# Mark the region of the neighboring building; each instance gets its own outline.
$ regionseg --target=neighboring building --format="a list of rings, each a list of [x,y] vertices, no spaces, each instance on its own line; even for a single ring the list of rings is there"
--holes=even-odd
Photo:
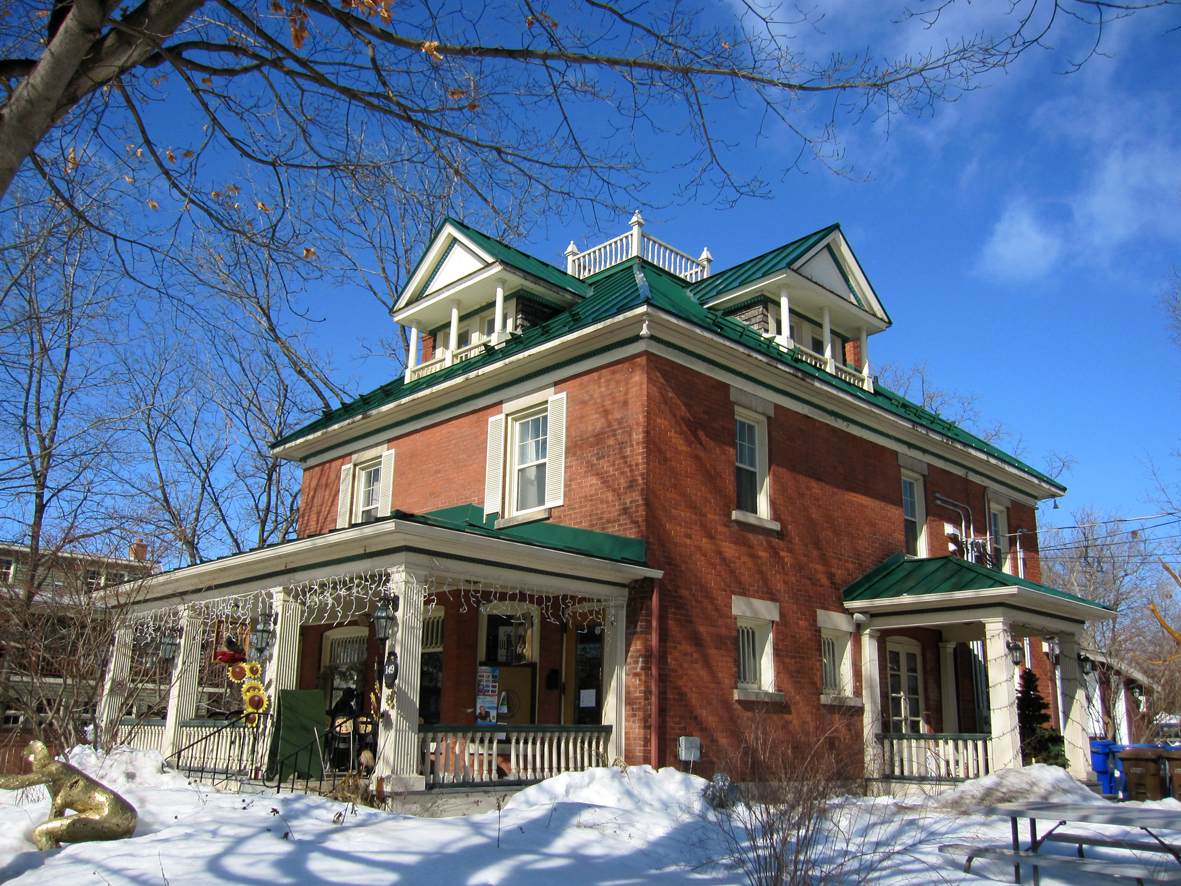
[[[270,688],[323,688],[329,706],[351,689],[367,698],[384,655],[371,622],[383,598],[399,596],[401,628],[389,643],[402,668],[380,727],[376,772],[389,785],[412,789],[441,780],[491,782],[497,765],[522,778],[532,777],[504,743],[491,751],[470,733],[478,718],[495,715],[515,734],[573,755],[584,741],[606,741],[605,761],[675,765],[679,737],[700,738],[699,773],[714,772],[758,716],[865,754],[868,775],[906,778],[965,777],[1018,763],[1015,658],[1051,677],[1042,637],[1056,638],[1066,712],[1051,698],[1076,775],[1087,776],[1086,709],[1076,661],[1083,625],[1109,610],[1040,584],[1035,504],[1064,493],[1062,485],[1023,462],[874,383],[868,344],[892,322],[836,224],[722,271],[646,235],[637,213],[630,232],[582,254],[571,245],[563,271],[449,219],[441,226],[394,307],[393,318],[411,331],[405,374],[273,444],[275,452],[304,466],[299,539],[152,578],[138,631],[181,639],[168,718],[136,740],[170,754],[201,730],[223,688],[198,676],[222,630],[248,631],[261,614],[275,613],[267,671]],[[133,640],[130,632],[117,648],[108,680],[116,682]],[[113,729],[121,710],[118,692],[111,692],[103,717]]]

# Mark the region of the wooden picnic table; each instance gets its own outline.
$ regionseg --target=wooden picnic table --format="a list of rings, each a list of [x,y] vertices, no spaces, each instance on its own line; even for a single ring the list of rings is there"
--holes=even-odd
[[[1021,884],[1021,864],[1032,865],[1035,886],[1040,883],[1040,867],[1055,867],[1136,880],[1138,884],[1146,881],[1181,883],[1181,839],[1175,836],[1161,837],[1161,831],[1181,831],[1181,814],[1161,809],[1147,809],[1106,802],[1090,804],[1086,803],[1016,802],[987,807],[980,814],[1010,817],[1011,822],[1012,848],[964,845],[940,847],[949,853],[966,851],[969,871],[973,858],[988,858],[1014,861],[1014,883]],[[1085,858],[1083,846],[1125,849],[1169,854],[1179,866],[1164,872],[1151,872],[1139,864]],[[1140,830],[1152,839],[1144,841],[1121,841],[1102,836],[1060,831],[1068,822],[1114,826]],[[1078,858],[1038,855],[1045,842],[1071,843],[1078,846]],[[1029,849],[1021,850],[1019,822],[1023,818],[1028,821]],[[1038,820],[1056,823],[1039,838],[1037,828]]]

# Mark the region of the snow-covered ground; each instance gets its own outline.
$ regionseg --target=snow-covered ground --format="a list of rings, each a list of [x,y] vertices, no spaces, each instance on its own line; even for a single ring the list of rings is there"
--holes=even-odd
[[[69,758],[131,801],[140,813],[135,838],[108,843],[83,843],[41,854],[28,841],[34,827],[48,816],[48,802],[41,789],[0,793],[0,881],[36,886],[102,884],[113,886],[221,886],[225,884],[543,884],[617,886],[640,883],[744,884],[747,878],[726,861],[719,830],[701,799],[702,779],[670,769],[601,769],[558,777],[521,791],[501,811],[448,819],[417,818],[300,796],[239,795],[196,787],[163,766],[159,755],[119,749],[106,758],[80,747]],[[1009,821],[973,813],[983,805],[1014,799],[1103,802],[1056,768],[1037,766],[984,779],[924,801],[861,800],[842,803],[839,817],[851,839],[837,852],[846,882],[864,881],[882,884],[1004,882],[1013,868],[978,862],[969,876],[937,851],[940,844],[978,840],[1003,844],[1009,839]],[[1146,805],[1176,810],[1181,833],[1181,803],[1171,800]],[[1048,849],[1069,854],[1074,847],[1059,846]],[[1121,838],[1121,829],[1098,829]],[[1084,886],[1084,879],[1071,877],[1072,886]],[[1042,883],[1059,883],[1045,872]]]

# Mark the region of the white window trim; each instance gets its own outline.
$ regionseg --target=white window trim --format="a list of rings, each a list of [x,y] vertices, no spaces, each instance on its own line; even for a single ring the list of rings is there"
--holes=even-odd
[[[364,469],[371,467],[375,461],[380,460],[381,472],[378,496],[377,518],[388,516],[392,511],[392,496],[395,468],[395,450],[377,447],[353,456],[351,460],[342,466],[339,480],[336,528],[341,529],[360,522],[360,502],[359,487]]]
[[[332,629],[323,634],[321,644],[321,670],[331,665],[331,651],[332,643],[338,640],[362,637],[369,638],[369,627],[353,626]]]
[[[907,480],[913,483],[915,487],[915,496],[917,531],[916,552],[915,557],[927,557],[929,551],[928,547],[927,518],[925,507],[925,490],[923,477],[919,474],[906,470],[902,470],[899,485],[900,499],[902,494],[902,481]],[[903,516],[904,528],[906,518],[903,510]]]
[[[351,520],[353,524],[363,523],[363,486],[367,473],[375,469],[379,471],[377,494],[377,500],[374,504],[375,518],[381,515],[380,499],[382,478],[381,473],[382,463],[380,459],[354,466],[355,487],[353,491],[353,504]]]
[[[738,701],[783,702],[786,695],[777,691],[775,682],[774,627],[780,618],[779,602],[732,595],[732,613],[735,617],[735,637],[738,627],[750,627],[756,631],[756,644],[759,648],[760,680],[759,685],[736,683],[733,698]],[[737,647],[735,647],[736,663],[737,668]]]
[[[779,524],[771,519],[769,484],[769,457],[767,417],[752,410],[736,405],[734,417],[736,421],[741,420],[754,426],[756,431],[757,493],[756,502],[757,512],[753,513],[735,508],[731,515],[733,520],[744,522],[755,522],[743,519],[744,516],[753,516],[766,523],[754,523],[766,527],[779,529]],[[735,451],[734,462],[737,469],[737,441],[735,438]]]
[[[564,491],[567,396],[564,392],[554,395],[544,392],[504,403],[502,413],[489,418],[485,484],[485,515],[498,514],[507,519],[528,515],[545,516],[548,509],[564,505]],[[545,494],[543,503],[537,507],[520,510],[515,508],[517,487],[515,431],[517,422],[542,414],[547,414],[547,445]]]
[[[1006,508],[995,503],[990,504],[989,515],[989,533],[991,537],[992,547],[999,548],[1001,555],[1001,562],[999,567],[993,567],[1012,575],[1014,558],[1010,552],[1009,541],[1008,514]],[[996,520],[998,532],[994,533],[993,517],[999,518]]]
[[[822,652],[822,683],[821,702],[825,704],[840,703],[841,700],[853,698],[853,677],[851,657],[851,634],[847,632],[821,628],[821,641],[828,640],[833,641],[836,660],[836,667],[839,683],[835,688],[823,685],[823,649]]]
[[[421,649],[422,653],[443,651],[445,642],[445,610],[443,606],[437,604],[424,611],[422,632],[423,636]],[[428,643],[428,638],[433,640],[436,632],[433,628],[428,628],[428,624],[439,623],[437,631],[439,643]]]

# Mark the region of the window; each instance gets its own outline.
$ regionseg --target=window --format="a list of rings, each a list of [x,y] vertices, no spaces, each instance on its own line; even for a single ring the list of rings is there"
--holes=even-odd
[[[551,396],[547,394],[535,395],[506,405],[506,412],[489,419],[485,493],[485,514],[501,514],[507,518],[522,515],[544,517],[546,509],[562,505],[564,500],[565,430],[566,394]],[[524,406],[518,411],[511,410],[514,405]]]
[[[922,557],[927,555],[925,524],[925,505],[922,478],[916,475],[903,472],[901,481],[905,552],[907,556]]]
[[[989,567],[1005,572],[1009,572],[1011,568],[1009,549],[1007,514],[1004,508],[991,507],[989,517],[990,555]]]
[[[91,592],[99,590],[102,586],[102,575],[101,571],[94,569],[87,569],[85,572],[85,585],[87,590]]]
[[[904,640],[894,640],[887,643],[887,666],[888,674],[890,733],[919,733],[923,731],[923,715],[921,665],[921,648],[916,642]]]
[[[419,719],[422,724],[438,724],[441,720],[441,707],[443,679],[444,610],[440,607],[436,606],[423,618],[419,694]]]
[[[378,448],[354,457],[352,461],[342,466],[339,485],[337,519],[336,528],[342,528],[359,523],[368,523],[391,513],[395,457],[395,450]]]
[[[826,696],[848,697],[852,695],[851,669],[849,659],[850,634],[843,631],[821,630],[822,670],[823,677],[822,694]]]
[[[768,477],[767,428],[765,417],[742,409],[735,409],[735,438],[736,512],[754,515],[765,520],[770,520]]]
[[[783,696],[775,690],[773,628],[779,617],[779,603],[747,597],[732,596],[732,610],[736,618],[736,658],[737,686],[735,693],[735,700],[754,700],[759,701],[782,700]]]
[[[334,712],[334,716],[352,716],[364,709],[363,695],[366,674],[369,669],[369,639],[370,629],[366,627],[346,627],[330,630],[324,634],[321,656],[320,688],[326,692],[326,707]]]
[[[0,581],[8,583],[13,582],[15,577],[15,562],[13,558],[4,557],[0,559]]]

